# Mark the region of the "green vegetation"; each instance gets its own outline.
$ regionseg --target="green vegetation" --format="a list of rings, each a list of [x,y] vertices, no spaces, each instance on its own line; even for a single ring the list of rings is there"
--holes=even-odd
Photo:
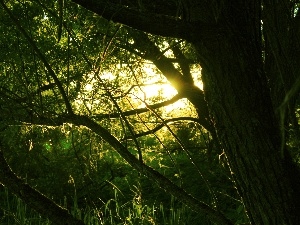
[[[0,0],[0,224],[110,224],[227,225],[252,224],[267,225],[280,224],[295,225],[299,222],[300,195],[299,150],[300,30],[300,2],[296,0],[229,1],[183,0],[99,0],[95,1],[87,0]]]
[[[8,128],[4,140],[14,143],[19,148],[12,148],[6,154],[8,163],[18,175],[24,177],[27,183],[34,187],[70,211],[72,215],[82,220],[87,224],[196,224],[200,221],[208,221],[205,217],[198,215],[169,195],[163,192],[152,182],[137,172],[133,171],[127,163],[96,135],[88,129],[74,127],[67,124],[57,127],[29,126],[21,126]],[[170,125],[178,138],[189,148],[192,159],[182,150],[176,141],[169,137],[165,144],[164,148],[157,149],[159,145],[156,138],[144,136],[140,143],[143,148],[143,157],[145,162],[183,187],[191,193],[206,201],[225,208],[227,203],[236,208],[242,207],[241,201],[225,196],[230,193],[238,197],[232,188],[228,179],[228,174],[224,174],[220,171],[210,171],[214,167],[219,167],[218,160],[208,158],[205,146],[197,145],[197,135],[201,135],[205,141],[205,135],[195,132],[189,137],[186,132],[185,128],[180,126],[175,129],[176,125]],[[23,220],[20,224],[50,224],[49,220],[43,218],[28,207],[17,197],[8,193],[7,189],[2,189],[1,209],[3,210],[2,222],[9,224],[18,223]],[[243,211],[228,210],[228,216],[244,218]],[[202,185],[197,184],[198,176],[202,177]],[[200,166],[194,167],[190,160]],[[216,188],[223,182],[221,188]],[[218,194],[218,204],[215,198]],[[139,154],[133,150],[133,154]]]
[[[165,209],[162,204],[149,206],[140,204],[136,199],[129,201],[122,205],[118,203],[119,201],[117,191],[116,191],[114,199],[111,199],[99,209],[92,209],[88,207],[83,209],[79,208],[75,199],[71,212],[74,216],[82,220],[87,224],[100,225],[131,224],[150,224],[148,225],[157,224],[164,224],[173,225],[190,224],[195,222],[195,218],[191,218],[189,211],[183,204],[181,207],[174,205],[174,200],[172,197],[170,205],[171,209]],[[25,203],[18,198],[8,193],[7,189],[3,188],[2,196],[3,196],[1,207],[2,210],[0,223],[9,225],[22,224],[26,224],[30,225],[41,224],[43,225],[52,224],[48,219],[43,218],[33,210],[27,207]],[[61,205],[67,207],[66,202]]]

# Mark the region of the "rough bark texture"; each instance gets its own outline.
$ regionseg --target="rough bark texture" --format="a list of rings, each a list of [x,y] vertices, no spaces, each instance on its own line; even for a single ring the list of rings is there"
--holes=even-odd
[[[205,95],[219,140],[226,155],[238,189],[244,201],[250,220],[253,224],[299,224],[299,175],[298,170],[290,159],[287,152],[282,152],[282,138],[279,125],[279,117],[275,115],[276,110],[273,106],[277,107],[294,79],[289,80],[287,73],[297,74],[298,67],[294,69],[289,67],[291,59],[299,59],[299,52],[294,51],[297,45],[289,43],[290,37],[286,34],[294,25],[290,23],[290,1],[286,0],[278,2],[270,0],[266,1],[210,1],[200,0],[194,1],[182,0],[183,13],[179,21],[169,16],[175,13],[168,13],[168,18],[163,19],[162,12],[157,15],[152,11],[148,12],[148,17],[146,11],[132,13],[128,6],[128,14],[134,22],[121,18],[127,13],[113,16],[104,8],[105,2],[73,0],[75,2],[113,21],[123,23],[134,28],[159,35],[183,38],[193,43],[199,55],[199,60],[203,70],[203,79],[205,87]],[[261,19],[264,23],[266,49],[263,48],[261,29]],[[115,6],[106,5],[110,10]],[[272,98],[269,91],[271,85]],[[298,35],[298,28],[294,33]],[[277,84],[283,80],[283,84]],[[264,13],[262,19],[262,8]],[[153,1],[154,6],[157,1]]]
[[[287,155],[281,154],[280,146],[281,142],[279,129],[272,104],[261,55],[261,42],[259,13],[261,4],[254,4],[249,2],[227,8],[224,27],[227,27],[227,33],[214,40],[210,40],[205,43],[194,43],[198,51],[205,60],[203,71],[203,78],[205,86],[205,94],[215,125],[219,140],[226,154],[232,173],[237,185],[238,190],[242,197],[250,220],[254,224],[296,224],[300,221],[299,210],[299,190],[297,169]],[[230,19],[230,15],[236,16]]]
[[[250,220],[254,224],[298,224],[300,218],[298,213],[299,205],[299,186],[296,181],[299,177],[297,170],[286,153],[281,152],[281,137],[278,119],[275,115],[274,102],[272,103],[266,76],[267,72],[264,64],[261,26],[262,14],[262,1],[237,1],[233,2],[224,0],[219,2],[201,1],[187,1],[183,1],[185,16],[184,20],[187,21],[189,33],[185,34],[179,31],[183,20],[178,21],[178,26],[170,24],[174,22],[171,17],[167,22],[152,23],[150,31],[148,27],[148,23],[144,17],[144,22],[135,20],[137,24],[129,23],[120,17],[116,16],[112,20],[124,23],[135,28],[161,35],[183,38],[193,43],[197,50],[203,71],[203,79],[205,87],[205,94],[219,139],[227,158],[239,191],[244,201]],[[280,62],[280,54],[287,43],[283,32],[287,31],[286,13],[281,19],[280,14],[290,1],[282,1],[278,7],[276,2],[266,1],[263,9],[272,16],[269,19],[269,38],[272,58]],[[167,23],[175,30],[165,29],[160,30],[161,23]],[[76,0],[76,2],[92,10],[90,3]],[[283,71],[286,66],[277,64],[278,72]],[[271,36],[277,37],[277,32],[281,32],[281,36],[272,39]],[[284,50],[284,57],[292,52]],[[92,11],[99,12],[100,2],[97,9]],[[153,16],[155,22],[160,16]],[[137,16],[143,16],[144,11]],[[281,99],[284,94],[279,95]],[[283,61],[287,62],[288,57]],[[273,27],[278,27],[274,31]]]
[[[294,225],[299,224],[300,218],[300,178],[298,168],[294,165],[287,152],[282,147],[283,140],[279,122],[280,117],[275,115],[276,109],[280,104],[286,93],[292,86],[300,70],[298,64],[290,62],[300,59],[299,43],[293,44],[299,39],[298,16],[291,22],[290,0],[276,1],[269,0],[261,1],[255,1],[244,0],[230,1],[182,0],[182,13],[178,15],[178,9],[169,1],[153,0],[150,5],[141,5],[137,6],[129,1],[77,0],[73,1],[109,20],[127,25],[137,29],[159,35],[184,39],[194,44],[201,65],[203,69],[204,95],[209,107],[209,116],[205,116],[203,121],[210,121],[211,117],[216,136],[225,153],[239,192],[243,199],[251,223],[260,225],[287,224]],[[86,117],[73,115],[68,122],[88,127],[108,141],[132,166],[158,182],[160,186],[171,192],[182,201],[194,208],[205,213],[220,224],[232,224],[222,214],[197,201],[179,189],[155,171],[143,164],[127,152],[127,149],[96,123]],[[60,215],[72,224],[72,218],[62,209],[56,207],[51,201],[36,193],[13,174],[7,166],[4,159],[0,156],[2,171],[0,175],[1,181],[40,212],[51,217],[59,224]],[[205,104],[202,91],[193,89],[186,97],[199,109]],[[178,75],[173,85],[182,92],[186,89],[183,85],[192,83],[179,82]],[[156,60],[156,65],[162,72],[166,64],[160,60]],[[261,19],[264,23],[264,38],[263,39]],[[173,79],[174,73],[168,75],[169,80]],[[44,210],[48,207],[54,210],[49,212]],[[38,205],[44,201],[45,205]],[[288,109],[292,112],[293,106]]]

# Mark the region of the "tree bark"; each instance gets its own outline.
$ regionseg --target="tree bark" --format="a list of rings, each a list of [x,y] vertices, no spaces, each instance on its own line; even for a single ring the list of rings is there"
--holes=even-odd
[[[42,215],[48,217],[54,224],[63,225],[84,225],[83,221],[77,219],[72,216],[67,210],[68,209],[63,208],[41,193],[34,189],[19,178],[13,173],[6,161],[3,155],[2,149],[3,147],[1,143],[0,144],[0,182],[21,199],[29,206],[36,211]]]
[[[101,14],[105,8],[103,2],[72,0],[84,7],[97,13],[108,19],[125,24],[134,28],[159,35],[186,39],[194,44],[203,70],[203,80],[205,91],[205,95],[218,137],[225,153],[238,189],[243,199],[250,221],[254,224],[299,224],[300,218],[298,211],[300,207],[299,169],[294,165],[287,152],[282,147],[283,142],[279,122],[272,104],[267,77],[268,71],[264,64],[262,36],[261,31],[262,26],[261,19],[267,25],[265,19],[261,17],[263,4],[264,10],[270,17],[268,41],[274,58],[280,61],[279,55],[288,44],[279,38],[269,38],[272,36],[277,37],[277,32],[282,32],[286,22],[286,14],[281,15],[282,10],[290,7],[290,1],[285,0],[280,3],[271,0],[261,1],[249,1],[241,0],[232,2],[227,0],[217,1],[195,0],[197,1],[183,0],[185,18],[164,18],[161,14],[157,15],[152,13],[133,11],[128,8],[128,18],[124,9],[120,15],[110,7],[116,14],[111,13],[107,10]],[[280,30],[271,30],[278,25]],[[278,68],[279,72],[287,67]],[[285,56],[291,52],[284,52]],[[285,27],[286,32],[289,27]],[[279,94],[279,99],[283,96]]]
[[[285,94],[279,94],[276,104],[271,100],[270,87],[266,77],[270,74],[262,56],[263,48],[261,29],[263,20],[267,32],[268,50],[272,52],[271,59],[277,62],[276,70],[272,70],[272,74],[280,73],[286,74],[285,69],[296,75],[300,68],[291,68],[287,66],[292,58],[281,58],[290,55],[295,46],[288,42],[284,34],[290,30],[287,12],[281,13],[291,1],[285,0],[277,7],[278,1],[250,1],[246,0],[230,1],[183,0],[185,9],[186,18],[176,18],[171,12],[166,15],[140,8],[131,8],[127,5],[101,0],[72,0],[75,2],[109,20],[122,23],[140,30],[159,35],[184,39],[193,43],[198,54],[199,61],[203,69],[204,94],[209,107],[209,111],[217,136],[226,155],[237,189],[242,197],[250,220],[252,224],[294,224],[299,224],[300,218],[300,178],[298,168],[294,165],[287,152],[282,146],[282,137],[278,119],[275,115],[274,105],[278,105]],[[134,158],[127,154],[120,144],[107,134],[107,140],[132,166],[158,181],[162,187],[166,187],[172,190],[173,185]],[[181,194],[181,200],[186,203],[205,212],[217,221],[221,221],[225,224],[231,224],[228,220],[205,205],[193,200],[187,194]],[[14,182],[26,190],[26,186],[19,180],[10,176],[12,180],[3,180],[7,177],[4,171],[11,172],[6,166],[1,173],[1,179],[12,187],[21,196]],[[99,133],[101,130],[97,124],[83,117],[75,117],[75,124],[84,125]],[[200,104],[201,94],[196,91],[187,96],[193,101],[194,105]],[[286,80],[286,86],[278,88],[287,91],[294,80]],[[261,19],[262,3],[267,16]],[[181,189],[174,189],[172,194],[180,196]],[[276,76],[276,83],[279,77]]]
[[[298,224],[300,220],[299,211],[300,207],[299,184],[299,176],[298,169],[294,165],[287,152],[282,152],[280,129],[274,113],[261,55],[262,49],[259,18],[257,16],[260,9],[260,4],[249,3],[238,4],[228,10],[225,26],[227,33],[205,43],[194,43],[201,57],[205,59],[203,70],[203,79],[205,86],[205,94],[219,140],[228,160],[232,174],[239,192],[243,199],[250,221],[254,224]],[[238,20],[229,16],[234,14]]]

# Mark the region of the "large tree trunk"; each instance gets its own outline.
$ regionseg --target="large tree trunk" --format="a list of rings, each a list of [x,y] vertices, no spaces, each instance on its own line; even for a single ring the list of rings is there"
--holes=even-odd
[[[291,50],[297,47],[289,42],[285,33],[292,29],[289,25],[289,0],[275,1],[270,0],[258,1],[242,0],[238,1],[182,0],[183,14],[178,15],[172,12],[162,16],[168,7],[163,1],[152,1],[151,6],[159,2],[166,7],[160,7],[158,15],[154,6],[148,11],[146,6],[130,8],[126,5],[119,5],[117,1],[72,0],[75,2],[110,20],[122,23],[137,29],[156,34],[184,39],[193,43],[199,55],[199,60],[203,69],[203,78],[206,99],[208,104],[213,125],[216,131],[216,137],[220,143],[227,158],[237,188],[242,198],[252,224],[299,224],[300,218],[300,185],[298,168],[294,165],[287,151],[281,146],[284,142],[278,121],[280,117],[275,115],[274,106],[279,106],[286,93],[279,94],[277,90],[288,91],[294,80],[284,80],[284,85],[274,89],[274,93],[271,99],[269,85],[276,85],[278,80],[285,78],[287,73],[295,74],[300,71],[299,67],[290,68]],[[181,200],[193,207],[205,212],[217,221],[221,221],[225,224],[231,223],[204,204],[200,204],[179,189],[173,188],[173,184],[148,167],[142,164],[127,152],[127,149],[110,135],[104,134],[108,142],[136,169],[143,172],[175,195],[181,194]],[[99,133],[103,130],[94,122],[82,117],[74,117],[71,122],[80,125],[84,125]],[[262,53],[261,19],[266,32],[266,50],[271,50],[264,60]],[[202,93],[198,90],[187,96],[196,107],[200,109],[200,101]],[[266,58],[277,63],[275,68],[264,62]],[[265,12],[265,18],[260,18],[262,7]],[[274,80],[268,84],[267,77]],[[208,121],[206,116],[203,121]],[[210,124],[206,126],[210,129]]]
[[[291,53],[284,49],[289,43],[283,41],[285,34],[292,27],[287,27],[290,16],[281,12],[290,10],[290,0],[274,1],[275,0],[256,1],[242,0],[236,1],[182,0],[183,12],[179,20],[173,20],[168,16],[158,15],[144,11],[138,12],[123,6],[122,13],[111,14],[111,11],[115,12],[113,5],[105,5],[105,11],[99,1],[92,1],[72,0],[75,2],[107,18],[150,33],[186,39],[194,44],[202,67],[205,96],[208,104],[218,138],[225,153],[238,189],[244,201],[250,220],[253,224],[299,224],[300,218],[298,211],[300,207],[299,171],[290,159],[289,155],[281,145],[283,141],[279,123],[279,116],[275,116],[274,106],[278,106],[285,94],[275,92],[286,89],[289,85],[282,87],[275,87],[272,98],[271,98],[269,84],[276,85],[276,80],[283,78],[277,76],[276,72],[283,74],[288,67],[289,58],[282,59]],[[273,59],[284,66],[276,65],[276,69],[270,72],[270,64],[265,64],[263,53],[261,29],[262,27],[261,20],[268,33],[266,47],[273,52],[266,53],[266,58]],[[275,75],[275,79],[268,84],[266,76]],[[265,18],[261,18],[262,8],[265,12]],[[277,35],[281,32],[280,38],[271,38]],[[278,102],[272,104],[272,99]],[[292,50],[297,45],[292,45]]]
[[[205,86],[205,94],[214,123],[218,138],[225,153],[238,190],[243,199],[250,221],[254,224],[299,224],[300,218],[299,210],[300,205],[299,196],[300,190],[297,182],[299,178],[297,169],[281,147],[281,136],[279,126],[275,117],[263,64],[261,44],[260,18],[256,18],[260,9],[260,4],[254,4],[250,3],[237,4],[228,9],[225,20],[224,27],[227,33],[216,35],[215,39],[210,39],[205,43],[194,43],[201,58],[203,69],[203,79]],[[235,15],[236,20],[229,15]]]

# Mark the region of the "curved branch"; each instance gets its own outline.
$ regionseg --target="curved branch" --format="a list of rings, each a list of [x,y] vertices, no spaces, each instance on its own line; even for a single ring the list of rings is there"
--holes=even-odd
[[[134,46],[142,52],[146,52],[143,59],[147,59],[153,62],[153,63],[163,74],[182,97],[186,97],[195,107],[197,111],[201,125],[206,129],[211,132],[213,132],[213,127],[210,120],[208,108],[204,95],[203,91],[196,86],[194,84],[193,80],[188,76],[183,76],[165,56],[161,52],[159,48],[149,39],[148,35],[142,32],[136,31],[129,31],[135,41]]]
[[[35,124],[55,126],[61,125],[64,123],[71,123],[78,126],[84,126],[88,128],[94,132],[102,138],[116,150],[132,167],[157,183],[159,187],[163,189],[177,198],[192,209],[200,213],[203,213],[209,217],[213,221],[217,224],[232,225],[234,224],[222,214],[218,211],[212,208],[208,205],[196,199],[181,188],[152,168],[148,166],[142,162],[129,152],[127,148],[120,143],[115,137],[104,128],[94,121],[86,116],[82,116],[73,114],[71,115],[60,116],[56,118],[31,118],[30,124]],[[196,120],[193,118],[189,118],[189,120]],[[1,176],[1,170],[0,173]]]
[[[84,126],[90,129],[94,132],[100,136],[109,144],[135,169],[154,181],[163,189],[177,198],[192,209],[200,213],[203,213],[209,217],[213,221],[217,224],[222,225],[233,225],[233,223],[221,213],[208,205],[196,199],[192,196],[188,194],[185,190],[179,187],[167,178],[161,174],[157,171],[138,160],[135,156],[130,153],[126,147],[122,145],[119,141],[104,128],[86,116],[82,116],[73,114],[66,117],[66,122],[69,122],[79,126]]]
[[[134,44],[132,44],[134,48],[139,50],[139,51],[144,53],[142,57],[143,58],[152,61],[153,63],[162,73],[174,87],[174,89],[175,87],[180,94],[181,92],[181,85],[184,81],[184,79],[180,72],[177,70],[171,62],[167,60],[167,57],[163,55],[163,54],[160,50],[150,39],[147,34],[137,31],[129,30],[128,32],[134,40]]]
[[[161,102],[156,104],[151,105],[147,106],[150,107],[153,109],[161,108],[162,107],[167,106],[174,103],[180,99],[182,98],[178,95],[175,95],[174,97],[169,100]],[[141,108],[127,111],[123,112],[124,117],[125,116],[129,116],[139,114],[150,111],[150,109],[146,107],[145,108]],[[107,118],[118,118],[120,117],[120,113],[113,113],[111,114],[101,114],[92,116],[92,118],[99,120]]]
[[[63,225],[84,225],[83,221],[77,219],[72,216],[67,210],[58,205],[50,199],[27,184],[22,180],[16,176],[10,168],[5,159],[2,152],[3,145],[0,142],[0,182],[26,203],[26,204],[39,213],[49,218],[54,224]]]
[[[163,123],[160,124],[154,128],[145,132],[143,132],[136,134],[134,138],[136,138],[144,136],[151,134],[152,134],[166,126],[167,123],[169,123],[177,121],[192,121],[200,124],[201,126],[199,119],[191,117],[177,117],[179,118],[175,118],[164,120]],[[134,137],[128,136],[124,139],[131,139]]]
[[[167,37],[173,37],[180,38],[188,40],[192,40],[196,38],[195,34],[198,34],[197,39],[206,37],[211,36],[216,34],[216,29],[215,25],[204,23],[199,21],[195,24],[182,20],[178,18],[167,15],[157,14],[146,10],[142,10],[128,7],[127,5],[117,4],[110,1],[102,0],[73,0],[71,1],[99,15],[108,20],[126,25],[130,27],[150,33]]]
[[[25,37],[36,53],[47,69],[50,75],[53,79],[59,90],[65,103],[67,110],[69,113],[73,113],[73,112],[72,108],[65,91],[60,81],[56,75],[52,68],[45,57],[32,39],[14,16],[2,0],[0,3],[10,18],[15,24],[18,29],[23,35]]]

